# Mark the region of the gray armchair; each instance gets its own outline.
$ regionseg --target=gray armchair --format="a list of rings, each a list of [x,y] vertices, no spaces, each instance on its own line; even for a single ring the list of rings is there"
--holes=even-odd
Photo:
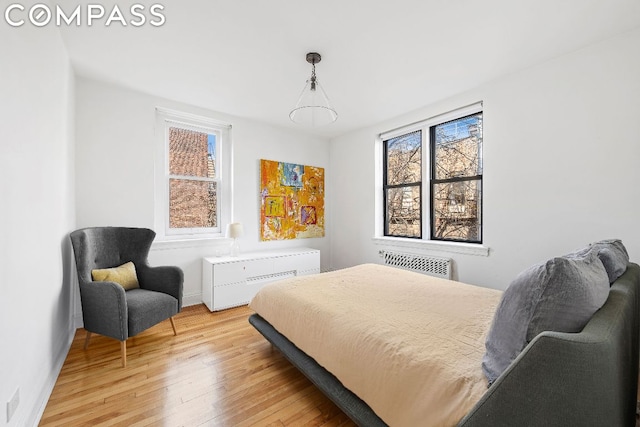
[[[80,292],[84,326],[87,332],[85,343],[85,350],[89,343],[91,334],[95,333],[117,339],[121,342],[121,352],[122,366],[126,367],[126,340],[166,319],[170,319],[174,334],[177,335],[173,316],[182,310],[183,273],[180,268],[172,266],[151,267],[148,263],[148,254],[156,233],[152,230],[143,228],[109,227],[94,227],[76,230],[70,234],[75,256]],[[123,265],[129,261],[133,262],[140,287],[128,290],[117,283],[110,281],[92,281],[92,270],[112,268]]]

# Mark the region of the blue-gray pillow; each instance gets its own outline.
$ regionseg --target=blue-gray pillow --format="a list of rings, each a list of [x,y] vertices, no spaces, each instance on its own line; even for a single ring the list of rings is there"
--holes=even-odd
[[[519,274],[505,291],[496,312],[486,340],[486,352],[483,358],[482,367],[490,385],[496,380],[532,339],[542,331],[579,332],[594,314],[604,303],[608,297],[609,287],[607,272],[595,251],[590,251],[581,256],[557,257],[531,267]]]

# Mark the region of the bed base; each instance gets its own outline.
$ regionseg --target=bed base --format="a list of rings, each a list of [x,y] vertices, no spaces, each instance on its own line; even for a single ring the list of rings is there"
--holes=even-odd
[[[252,314],[249,318],[249,322],[256,329],[276,348],[319,389],[359,426],[364,427],[383,427],[387,426],[364,401],[348,389],[333,375],[281,334],[268,322],[258,314]]]

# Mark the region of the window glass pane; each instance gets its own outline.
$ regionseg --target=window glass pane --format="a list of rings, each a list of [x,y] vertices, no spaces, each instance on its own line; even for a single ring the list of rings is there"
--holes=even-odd
[[[420,204],[421,206],[420,185],[401,187],[387,189],[387,196],[386,215],[388,228],[387,235],[394,236],[421,237]]]
[[[469,180],[435,184],[433,188],[433,209],[434,213],[432,235],[434,239],[449,240],[460,240],[476,242],[481,242],[481,189],[480,180]]]
[[[215,135],[182,128],[169,127],[169,174],[174,175],[215,178]]]
[[[210,178],[216,178],[216,135],[212,134],[207,134],[208,139],[207,160],[207,176]]]
[[[169,224],[170,228],[190,228],[213,227],[217,227],[217,183],[209,181],[202,181],[179,179],[169,179],[169,196],[170,200],[169,213]]]
[[[421,182],[421,151],[422,131],[418,131],[390,139],[385,141],[387,156],[386,185],[392,185]]]
[[[482,174],[482,113],[476,114],[435,126],[435,179],[445,179],[457,177],[470,177]]]

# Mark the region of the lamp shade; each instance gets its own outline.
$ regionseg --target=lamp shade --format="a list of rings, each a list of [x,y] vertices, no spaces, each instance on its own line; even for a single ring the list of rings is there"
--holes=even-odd
[[[242,223],[237,222],[235,223],[230,223],[228,227],[228,236],[235,239],[236,238],[241,237],[244,233],[243,227]]]
[[[295,107],[290,113],[290,118],[293,122],[312,127],[322,126],[334,122],[338,116],[336,111],[331,105],[327,96],[319,81],[316,79],[314,85],[311,80],[307,80],[306,84],[301,94]]]
[[[316,52],[309,52],[306,56],[306,61],[312,65],[312,75],[307,81],[294,109],[290,112],[289,117],[293,122],[311,127],[322,126],[334,122],[338,116],[336,111],[331,105],[327,96],[316,76],[315,65],[321,61],[321,55]]]

